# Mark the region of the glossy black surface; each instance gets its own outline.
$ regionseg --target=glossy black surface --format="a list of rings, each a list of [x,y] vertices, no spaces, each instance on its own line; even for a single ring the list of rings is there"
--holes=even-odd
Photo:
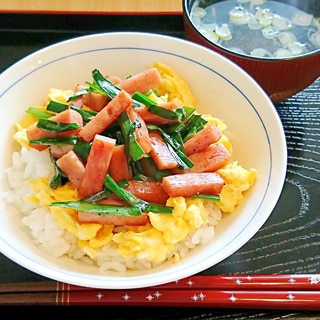
[[[285,185],[278,203],[267,222],[249,242],[230,257],[217,265],[203,272],[202,274],[219,274],[296,273],[320,273],[320,243],[319,226],[320,216],[319,212],[320,202],[319,190],[320,184],[320,78],[313,85],[295,96],[275,106],[283,124],[288,146],[288,167]],[[101,32],[134,30],[159,33],[184,38],[183,22],[181,15],[163,16],[119,16],[97,15],[93,16],[67,15],[36,15],[0,14],[0,68],[1,72],[22,57],[48,45],[77,36]],[[188,308],[177,308],[123,307],[86,307],[80,308],[83,316],[88,319],[256,319],[320,319],[320,312],[280,310],[251,310]],[[39,281],[48,280],[17,265],[0,254],[0,283]],[[33,319],[43,319],[44,315],[48,319],[65,319],[73,317],[78,307],[56,307],[35,312],[21,308],[10,309],[12,319],[21,319],[30,314]],[[4,314],[9,310],[2,307],[0,313]]]

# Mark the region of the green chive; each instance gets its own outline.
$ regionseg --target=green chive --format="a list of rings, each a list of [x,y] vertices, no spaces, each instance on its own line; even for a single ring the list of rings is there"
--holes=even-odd
[[[54,114],[51,112],[46,111],[31,107],[30,106],[25,112],[40,119],[47,119],[53,116]]]
[[[37,127],[51,132],[58,133],[67,131],[74,130],[79,128],[79,125],[76,123],[64,123],[53,121],[46,119],[39,119],[38,124],[37,122]]]
[[[201,199],[215,202],[219,202],[220,200],[220,195],[203,194],[198,194],[191,197],[193,198],[197,198]]]
[[[77,143],[78,139],[78,137],[76,136],[72,136],[68,137],[64,137],[52,138],[47,138],[33,139],[29,140],[30,145],[31,144],[44,145],[74,145]]]
[[[69,201],[67,202],[53,202],[49,205],[52,206],[58,206],[73,209],[78,211],[82,211],[91,213],[100,214],[107,214],[121,216],[140,216],[141,212],[138,208],[112,205],[101,204],[93,203],[82,201]]]
[[[55,102],[57,101],[50,100],[50,101],[47,106],[46,109],[49,111],[56,112],[54,113],[59,113],[63,111],[68,109],[68,105],[60,103],[61,102]]]

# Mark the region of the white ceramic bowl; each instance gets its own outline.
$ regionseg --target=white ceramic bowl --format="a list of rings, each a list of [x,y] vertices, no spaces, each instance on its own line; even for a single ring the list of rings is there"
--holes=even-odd
[[[225,121],[228,126],[228,133],[234,148],[234,158],[245,167],[258,169],[258,180],[243,202],[232,215],[226,215],[216,229],[215,239],[205,246],[196,250],[176,264],[164,264],[157,269],[146,272],[129,272],[124,276],[119,276],[100,273],[96,267],[84,265],[66,257],[56,259],[46,254],[33,244],[30,236],[23,225],[21,216],[1,200],[0,205],[1,222],[0,227],[0,246],[2,254],[23,267],[43,276],[59,281],[82,286],[101,288],[135,288],[161,284],[177,280],[200,272],[222,261],[244,245],[259,229],[265,222],[274,209],[282,190],[286,172],[286,143],[282,126],[274,107],[264,92],[251,77],[227,59],[210,50],[190,42],[171,37],[153,34],[121,32],[91,35],[61,42],[38,51],[26,57],[9,68],[0,75],[0,97],[1,115],[0,119],[1,173],[1,194],[7,190],[4,169],[10,165],[10,160],[13,149],[13,123],[20,120],[25,109],[29,106],[42,103],[50,88],[73,88],[74,84],[90,80],[91,71],[95,68],[124,76],[129,72],[141,71],[149,64],[160,61],[171,67],[188,82],[196,98],[198,110],[202,113],[210,113]]]

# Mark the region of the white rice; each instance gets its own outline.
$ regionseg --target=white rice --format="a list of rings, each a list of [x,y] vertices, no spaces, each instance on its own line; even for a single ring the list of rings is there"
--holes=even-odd
[[[27,182],[32,179],[37,179],[41,177],[52,178],[53,170],[51,161],[47,152],[40,152],[34,149],[30,149],[22,148],[20,152],[14,152],[12,155],[12,163],[11,167],[7,168],[6,172],[10,188],[6,193],[2,195],[3,199],[14,206],[21,214],[23,223],[30,229],[30,234],[34,243],[47,253],[54,257],[68,256],[73,259],[80,260],[84,263],[93,265],[97,267],[102,271],[116,271],[120,273],[124,273],[128,270],[140,270],[154,268],[160,263],[153,263],[142,257],[132,258],[128,259],[123,257],[118,253],[114,244],[109,244],[99,249],[97,257],[91,258],[84,253],[77,245],[77,238],[67,231],[61,229],[54,221],[48,208],[39,206],[24,200],[28,197],[32,195],[33,191]],[[192,234],[188,235],[184,240],[177,243],[174,250],[166,259],[172,261],[177,253],[182,259],[191,250],[198,246],[203,246],[214,237],[215,227],[221,219],[221,212],[217,205],[209,208],[210,213],[209,222],[201,227]]]

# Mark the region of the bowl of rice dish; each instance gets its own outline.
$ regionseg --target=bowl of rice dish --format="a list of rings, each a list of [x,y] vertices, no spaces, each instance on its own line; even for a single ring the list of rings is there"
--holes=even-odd
[[[286,172],[286,143],[282,126],[272,103],[257,83],[237,65],[211,50],[185,40],[157,34],[133,32],[115,32],[84,36],[57,43],[33,53],[14,64],[0,75],[0,105],[3,115],[0,119],[1,173],[1,208],[0,243],[1,253],[24,268],[50,279],[81,286],[106,289],[126,289],[153,286],[178,280],[205,270],[224,260],[245,244],[261,227],[269,217],[281,194]]]

